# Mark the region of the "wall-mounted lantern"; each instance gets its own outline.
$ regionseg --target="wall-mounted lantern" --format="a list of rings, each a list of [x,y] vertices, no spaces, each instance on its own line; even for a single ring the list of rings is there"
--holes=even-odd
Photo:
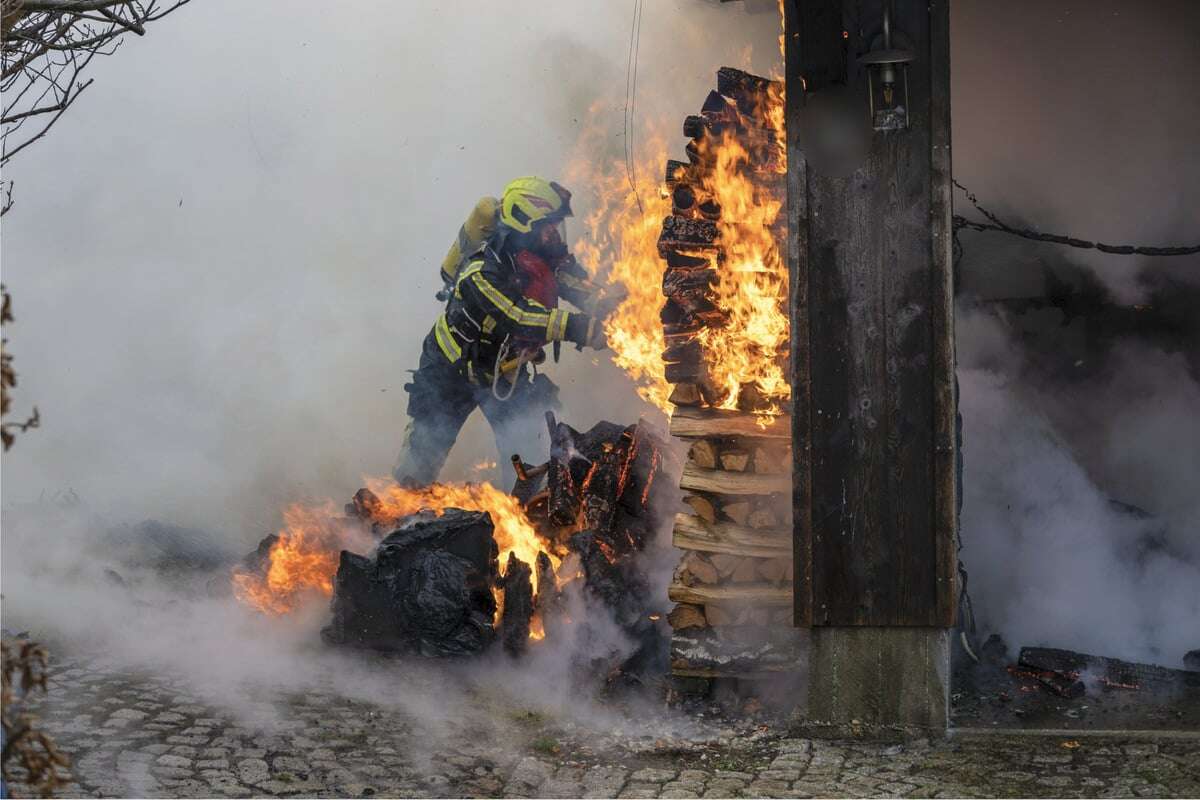
[[[882,32],[872,40],[871,49],[859,59],[859,63],[866,67],[868,76],[869,108],[871,124],[876,131],[907,129],[909,125],[908,66],[915,58],[912,50],[893,46],[890,2],[885,1]],[[897,43],[908,38],[898,31],[895,36]]]

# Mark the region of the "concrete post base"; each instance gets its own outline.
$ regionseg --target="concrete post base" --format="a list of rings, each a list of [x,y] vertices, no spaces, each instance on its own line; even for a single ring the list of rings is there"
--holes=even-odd
[[[809,666],[808,721],[813,729],[825,729],[833,735],[875,736],[899,733],[942,736],[948,727],[950,663],[950,631],[939,628],[907,627],[814,627],[811,631]]]

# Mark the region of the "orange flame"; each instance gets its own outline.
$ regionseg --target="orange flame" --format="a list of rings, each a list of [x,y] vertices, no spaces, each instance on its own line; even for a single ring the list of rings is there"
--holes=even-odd
[[[764,426],[791,393],[785,363],[789,332],[786,308],[788,289],[787,265],[781,254],[779,216],[783,206],[781,173],[786,173],[786,143],[784,135],[784,95],[781,82],[774,84],[751,119],[748,137],[759,140],[752,154],[734,132],[702,140],[698,151],[707,168],[700,170],[696,193],[720,206],[719,241],[723,256],[710,263],[717,275],[713,301],[728,321],[723,327],[707,327],[698,335],[712,387],[719,396],[713,405],[736,409],[746,386],[753,386],[759,399],[753,408]],[[641,397],[669,414],[671,385],[666,381],[662,355],[666,343],[659,314],[665,301],[661,286],[665,266],[656,246],[664,217],[672,213],[671,197],[665,190],[633,192],[631,175],[660,175],[667,156],[663,136],[651,135],[640,148],[651,156],[637,160],[634,170],[619,162],[597,167],[591,157],[577,156],[567,176],[574,184],[596,193],[592,212],[586,217],[583,238],[574,245],[580,261],[605,274],[607,281],[625,291],[626,297],[604,324],[613,360],[634,379]],[[586,136],[580,153],[593,149]]]
[[[284,525],[269,552],[267,569],[263,574],[238,572],[233,575],[234,596],[243,603],[270,615],[282,615],[296,610],[306,596],[317,595],[331,596],[341,549],[350,549],[363,552],[375,543],[342,518],[331,501],[317,506],[293,504],[284,513]],[[418,489],[402,488],[389,480],[368,478],[365,483],[381,502],[372,511],[374,521],[388,524],[427,508],[439,514],[448,508],[488,512],[492,520],[502,570],[511,552],[533,568],[539,552],[546,552],[555,570],[561,562],[551,543],[541,540],[517,500],[488,484],[437,484]],[[535,594],[538,589],[538,572],[534,567],[532,578]]]
[[[380,499],[380,508],[375,512],[377,521],[392,523],[406,516],[428,508],[440,514],[446,508],[489,512],[494,526],[494,538],[499,548],[499,562],[503,570],[511,553],[531,567],[534,593],[539,589],[539,578],[536,568],[536,560],[539,552],[547,552],[553,568],[557,569],[561,561],[552,544],[540,538],[517,499],[487,483],[435,484],[417,489],[403,488],[388,479],[366,478],[366,486]]]
[[[605,322],[605,331],[613,362],[632,378],[642,399],[668,413],[672,407],[668,400],[671,391],[662,361],[665,339],[659,315],[665,301],[662,289],[663,263],[656,248],[663,218],[671,212],[671,203],[665,193],[642,186],[637,194],[630,187],[629,173],[624,163],[597,164],[587,156],[578,156],[567,170],[568,181],[593,194],[593,208],[584,221],[584,235],[573,247],[578,259],[594,271],[599,268],[610,285],[625,293],[625,297]],[[660,137],[652,137],[645,147],[654,155],[637,164],[634,172],[641,176],[660,174],[668,155],[665,141]],[[580,152],[592,149],[586,136]],[[603,110],[595,105],[591,112],[595,117]],[[590,128],[597,131],[599,124],[594,119]]]
[[[268,565],[264,574],[237,572],[233,575],[233,591],[238,600],[267,614],[280,615],[294,611],[306,596],[317,595],[331,596],[333,588],[333,578],[337,569],[340,550],[350,542],[351,535],[338,524],[333,503],[327,502],[320,506],[292,505],[284,511],[284,525],[268,554]]]

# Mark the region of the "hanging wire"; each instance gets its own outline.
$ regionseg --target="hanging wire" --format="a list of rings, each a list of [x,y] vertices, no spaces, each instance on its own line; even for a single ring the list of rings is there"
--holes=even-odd
[[[624,111],[624,128],[623,132],[625,164],[630,188],[634,195],[640,213],[645,214],[636,183],[636,165],[633,135],[636,111],[636,95],[637,71],[640,52],[640,32],[643,8],[643,0],[634,0],[626,78],[626,93]]]
[[[957,231],[964,229],[976,231],[995,231],[1034,241],[1064,245],[1082,249],[1094,249],[1105,253],[1122,255],[1169,256],[1190,255],[1200,253],[1200,245],[1186,246],[1153,247],[1125,245],[1112,245],[1084,240],[1062,235],[1042,233],[1031,229],[1021,229],[1008,225],[996,215],[980,205],[975,195],[957,180],[953,180],[954,186],[963,191],[969,201],[989,222],[977,222],[958,215],[953,216],[954,241],[956,246],[955,263],[961,257],[962,248],[957,239]]]

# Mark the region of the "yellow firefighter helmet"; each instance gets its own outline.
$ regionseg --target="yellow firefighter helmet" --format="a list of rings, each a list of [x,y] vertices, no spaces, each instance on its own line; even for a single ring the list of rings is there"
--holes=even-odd
[[[534,224],[543,220],[557,221],[572,215],[570,204],[571,193],[557,183],[533,176],[517,178],[505,187],[501,201],[500,223],[520,233],[528,233]]]

